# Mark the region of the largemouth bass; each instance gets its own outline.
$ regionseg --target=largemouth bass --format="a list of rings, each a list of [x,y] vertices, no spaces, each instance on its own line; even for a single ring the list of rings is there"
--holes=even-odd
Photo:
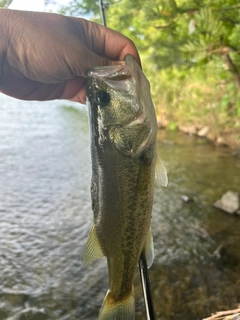
[[[157,120],[150,95],[150,84],[131,55],[126,55],[125,60],[125,65],[121,65],[91,68],[88,73],[87,84],[87,102],[88,106],[91,140],[92,178],[91,186],[92,208],[94,215],[94,222],[83,255],[83,262],[89,263],[103,256],[107,258],[109,274],[109,288],[99,315],[98,320],[134,320],[135,312],[133,286],[134,273],[141,253],[144,252],[149,268],[153,261],[153,242],[150,227],[153,199],[153,193],[155,176]],[[162,180],[166,179],[163,171]]]

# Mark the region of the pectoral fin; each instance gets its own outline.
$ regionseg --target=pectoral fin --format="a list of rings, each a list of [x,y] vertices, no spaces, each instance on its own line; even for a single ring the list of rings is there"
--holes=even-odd
[[[83,263],[86,264],[90,263],[104,256],[104,254],[101,248],[97,235],[96,230],[94,225],[93,225],[90,231],[88,238],[83,254]]]
[[[148,268],[150,268],[153,262],[154,258],[154,249],[153,238],[151,233],[151,229],[149,229],[145,245],[143,251],[147,264]]]

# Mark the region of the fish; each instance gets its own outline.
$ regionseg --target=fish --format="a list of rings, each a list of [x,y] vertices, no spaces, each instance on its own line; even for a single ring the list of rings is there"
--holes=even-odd
[[[152,264],[154,257],[153,240],[150,225],[152,212],[155,177],[155,169],[157,160],[156,151],[157,120],[150,93],[150,84],[141,69],[130,54],[125,56],[123,64],[91,68],[88,72],[86,85],[91,147],[92,176],[91,181],[91,193],[93,217],[93,223],[83,254],[83,263],[88,264],[104,256],[107,258],[109,277],[108,290],[97,319],[102,320],[131,320],[135,318],[135,307],[133,281],[137,263],[142,253],[145,257],[149,268]],[[162,166],[159,176],[163,185],[167,184],[166,167]]]

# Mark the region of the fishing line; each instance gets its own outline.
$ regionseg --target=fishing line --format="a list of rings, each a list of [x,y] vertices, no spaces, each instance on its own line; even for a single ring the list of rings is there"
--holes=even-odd
[[[150,284],[146,260],[144,254],[142,253],[139,260],[138,265],[139,263],[139,269],[142,286],[143,296],[144,298],[147,320],[155,320],[154,309],[152,300]],[[99,0],[99,3],[102,20],[102,24],[106,27],[105,7],[103,0]]]

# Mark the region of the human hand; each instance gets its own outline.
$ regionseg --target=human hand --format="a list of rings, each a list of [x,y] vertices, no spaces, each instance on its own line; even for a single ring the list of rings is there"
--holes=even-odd
[[[140,59],[137,51],[131,40],[112,30],[98,24],[79,18],[69,17],[56,14],[0,9],[0,27],[1,31],[0,40],[0,91],[16,98],[26,100],[42,100],[65,99],[85,103],[86,99],[86,94],[85,85],[88,68],[95,66],[101,66],[115,64],[119,61],[123,60],[127,52],[131,54],[140,65]]]

